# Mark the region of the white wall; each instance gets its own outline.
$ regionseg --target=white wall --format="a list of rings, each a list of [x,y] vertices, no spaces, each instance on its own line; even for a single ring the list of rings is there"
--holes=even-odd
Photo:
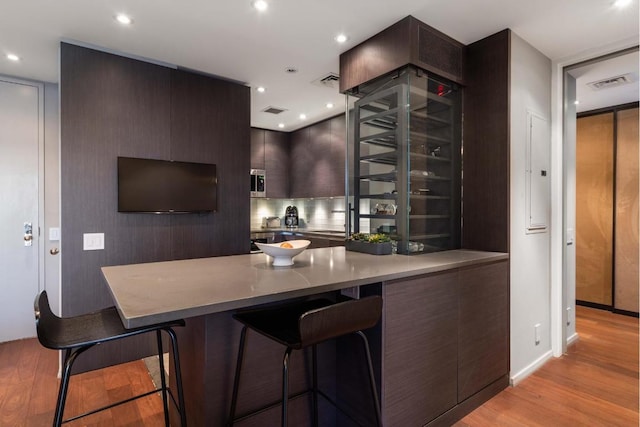
[[[510,151],[510,206],[511,318],[511,382],[516,383],[534,370],[551,356],[550,269],[550,231],[531,234],[526,233],[525,195],[526,183],[525,178],[527,127],[527,110],[551,122],[551,61],[513,32],[511,43],[510,122],[510,136],[511,142]],[[535,324],[540,324],[540,343],[536,345],[534,330]]]
[[[49,251],[53,248],[61,249],[60,242],[49,242],[49,228],[54,227],[60,227],[59,188],[59,178],[60,174],[59,167],[59,100],[58,85],[50,83],[44,83],[44,130],[45,134],[44,143],[44,162],[45,166],[44,175],[45,190],[44,198],[45,210],[42,234],[45,240],[44,266],[45,270],[44,287],[47,291],[52,309],[59,314],[60,300],[60,258],[63,254],[51,255]]]
[[[566,328],[565,340],[570,341],[577,339],[575,323],[576,289],[575,277],[576,255],[575,235],[576,225],[576,176],[575,172],[576,162],[576,107],[575,103],[576,97],[576,79],[567,74],[564,82],[565,102],[565,117],[563,121],[563,174],[565,195],[563,204],[564,208],[564,230],[566,242],[571,241],[571,245],[564,245],[564,273],[563,277],[566,296],[565,306],[566,316],[561,326]]]

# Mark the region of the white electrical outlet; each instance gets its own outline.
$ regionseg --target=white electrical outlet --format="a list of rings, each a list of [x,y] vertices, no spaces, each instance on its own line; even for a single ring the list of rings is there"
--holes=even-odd
[[[83,233],[83,250],[87,251],[88,250],[104,250],[104,233]]]
[[[567,326],[571,325],[571,307],[567,307],[567,323],[566,321]]]
[[[540,328],[541,324],[539,323],[534,325],[535,337],[535,345],[539,345],[540,343]]]

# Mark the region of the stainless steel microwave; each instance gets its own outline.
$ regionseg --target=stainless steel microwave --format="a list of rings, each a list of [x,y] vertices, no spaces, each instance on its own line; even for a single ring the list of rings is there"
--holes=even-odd
[[[265,170],[251,169],[250,173],[251,177],[251,194],[250,192],[251,197],[266,197],[266,175]]]

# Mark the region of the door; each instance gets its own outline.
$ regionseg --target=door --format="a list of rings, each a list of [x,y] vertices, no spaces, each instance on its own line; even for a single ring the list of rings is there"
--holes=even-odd
[[[0,213],[0,296],[0,342],[36,336],[33,309],[33,301],[39,289],[40,266],[39,211],[39,195],[40,181],[39,177],[40,143],[42,132],[42,105],[41,100],[42,86],[0,77],[0,193],[2,199]]]
[[[579,118],[577,122],[576,151],[576,296],[577,300],[608,306],[612,305],[612,265],[613,243],[613,192],[614,164],[613,160],[614,116],[612,112]]]

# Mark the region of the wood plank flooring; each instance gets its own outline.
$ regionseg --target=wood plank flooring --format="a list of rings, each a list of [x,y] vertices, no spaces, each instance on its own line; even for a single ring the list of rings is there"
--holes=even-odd
[[[36,339],[28,339],[0,344],[0,427],[36,427],[51,426],[53,420],[59,382],[57,378],[58,364],[58,352],[42,348]],[[143,360],[129,363],[72,376],[70,384],[65,413],[66,418],[154,389],[151,379]],[[136,426],[164,426],[164,420],[161,396],[156,394],[65,424],[70,427],[89,426],[131,427]]]
[[[457,423],[456,427],[502,426],[506,427],[531,426],[557,427],[568,426],[638,426],[638,363],[638,319],[584,307],[577,307],[577,328],[581,339],[570,347],[567,355],[550,361],[516,387],[508,388]],[[27,426],[51,426],[57,394],[57,353],[41,347],[35,339],[0,343],[0,427]],[[73,376],[71,380],[66,417],[152,389],[153,385],[143,360]],[[116,408],[67,424],[71,427],[86,426],[163,426],[162,399],[156,394]]]
[[[581,339],[571,346],[563,357],[550,360],[541,368],[516,386],[508,388],[457,423],[455,427],[495,426],[500,427],[536,426],[547,427],[578,426],[637,427],[639,423],[639,363],[638,318],[616,315],[606,311],[578,306],[576,310],[577,318],[577,330]]]

